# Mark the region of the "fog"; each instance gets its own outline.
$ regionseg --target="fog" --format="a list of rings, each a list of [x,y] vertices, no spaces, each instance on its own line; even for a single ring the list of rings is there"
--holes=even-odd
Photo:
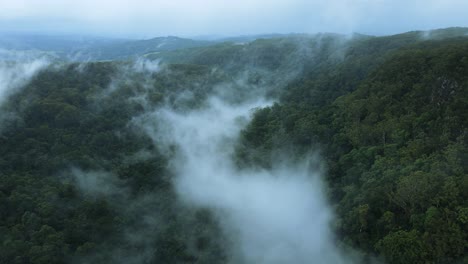
[[[240,35],[266,33],[279,33],[302,32],[308,33],[323,32],[332,32],[343,33],[358,32],[368,34],[390,34],[413,30],[424,30],[454,26],[468,26],[468,18],[466,14],[468,2],[463,0],[342,0],[321,1],[317,0],[281,0],[277,1],[255,0],[225,1],[205,0],[201,1],[183,0],[165,1],[127,0],[73,1],[45,0],[41,1],[29,0],[15,1],[1,0],[0,5],[0,24],[3,31],[14,31],[85,34],[143,38],[165,35],[193,36],[204,35]]]
[[[365,192],[377,181],[366,181],[392,164],[380,156],[362,161],[386,147],[385,130],[382,147],[353,151],[378,138],[378,128],[362,146],[355,144],[355,132],[368,131],[353,124],[354,116],[374,109],[359,106],[348,114],[346,110],[355,98],[366,103],[362,90],[372,102],[373,85],[386,84],[376,74],[394,67],[391,54],[420,41],[467,34],[465,29],[433,30],[439,28],[468,27],[468,0],[247,0],[227,1],[205,0],[81,0],[0,0],[0,140],[8,145],[0,164],[9,170],[5,191],[0,190],[0,198],[8,194],[6,226],[8,243],[15,247],[7,257],[18,262],[37,256],[50,253],[48,242],[57,240],[57,250],[69,264],[105,263],[128,264],[156,263],[303,264],[313,263],[332,264],[371,263],[375,254],[386,254],[411,242],[416,234],[432,240],[424,226],[417,227],[411,214],[415,213],[427,220],[431,209],[389,205],[401,187],[395,170],[388,193],[389,202]],[[28,227],[23,219],[35,210],[41,215],[40,224],[63,236],[56,239]],[[388,35],[421,29],[419,32],[385,39],[363,35]],[[40,201],[39,206],[29,206],[36,194],[43,200],[44,192],[53,199]],[[315,144],[328,144],[326,162]],[[428,72],[439,79],[445,67]],[[173,37],[138,41],[160,36],[177,36],[191,39]],[[256,112],[277,103],[271,111]],[[399,214],[409,211],[407,223]],[[447,153],[458,153],[447,144]],[[59,204],[63,209],[49,214]],[[46,67],[46,74],[34,79]],[[411,138],[402,133],[400,141]],[[78,230],[79,236],[68,230]]]
[[[34,53],[26,52],[5,51],[0,49],[0,131],[2,130],[5,121],[15,118],[13,113],[6,111],[2,108],[7,102],[9,97],[20,90],[22,88],[42,69],[46,68],[50,64],[49,60]]]
[[[136,197],[132,197],[129,188],[125,187],[125,182],[112,173],[104,171],[87,171],[74,167],[63,173],[62,177],[65,183],[70,183],[76,186],[83,195],[85,199],[105,199],[123,215],[128,216],[127,221],[119,234],[115,234],[119,239],[119,243],[113,243],[110,241],[102,241],[102,248],[97,253],[74,258],[71,262],[83,264],[100,262],[104,259],[110,263],[119,263],[126,264],[133,263],[137,264],[142,263],[147,263],[151,260],[153,248],[150,245],[162,228],[167,225],[167,220],[161,218],[160,205],[164,198],[157,193]]]
[[[95,197],[104,196],[108,197],[115,196],[122,196],[123,200],[127,199],[128,192],[123,185],[123,182],[119,180],[116,176],[108,172],[104,171],[83,171],[78,168],[71,168],[70,173],[73,184],[86,196]]]
[[[136,193],[127,180],[119,178],[116,172],[102,169],[88,170],[70,165],[70,169],[61,174],[64,183],[74,185],[85,200],[97,201],[103,198],[124,220],[116,233],[102,240],[94,252],[73,258],[72,263],[100,263],[103,259],[115,263],[148,263],[157,258],[158,251],[165,250],[155,247],[160,236],[163,240],[167,230],[178,229],[181,234],[178,238],[188,247],[187,251],[203,263],[221,262],[219,255],[226,258],[229,263],[264,264],[287,263],[353,263],[337,244],[331,226],[334,216],[326,197],[327,186],[323,183],[319,157],[313,155],[297,160],[285,158],[275,160],[272,169],[238,168],[234,157],[241,131],[250,121],[256,109],[269,106],[274,102],[273,90],[281,89],[301,73],[305,62],[299,59],[306,57],[313,62],[322,45],[321,37],[311,42],[293,41],[298,47],[297,51],[290,53],[287,61],[272,66],[261,64],[255,56],[246,60],[225,62],[232,76],[215,81],[191,79],[185,81],[176,79],[182,71],[161,62],[144,59],[116,63],[116,70],[107,87],[96,91],[92,102],[99,106],[117,100],[116,93],[125,91],[124,103],[135,103],[141,106],[141,111],[122,130],[129,129],[141,132],[152,140],[156,149],[169,160],[171,190]],[[29,81],[39,70],[48,65],[46,59],[20,59],[20,63],[6,63],[2,69],[5,86],[4,98]],[[132,156],[122,158],[122,163],[137,164],[136,160],[148,160],[157,153],[144,148]],[[214,67],[207,70],[200,78],[217,80],[223,69]],[[207,250],[197,250],[196,239],[207,236],[212,243]],[[178,85],[166,87],[155,86],[155,76],[167,78]],[[339,59],[345,41],[340,39],[333,47],[332,60]],[[202,222],[196,217],[206,209],[214,219],[215,224]],[[90,64],[83,63],[75,67],[77,76],[91,68]],[[164,100],[151,103],[150,94],[164,92]],[[239,70],[233,66],[243,63]]]
[[[6,101],[7,97],[23,86],[40,70],[44,68],[48,65],[48,61],[45,59],[41,59],[27,58],[17,57],[17,61],[4,61],[0,60],[0,106]]]
[[[272,90],[283,87],[300,73],[302,67],[297,58],[302,57],[314,58],[316,50],[303,43],[297,43],[301,47],[297,53],[290,56],[291,62],[281,66],[281,72],[256,67],[253,63],[246,63],[245,68],[260,75],[263,81],[250,83],[249,74],[242,69],[231,78],[203,87],[204,95],[197,98],[194,94],[201,84],[193,81],[187,87],[173,88],[166,91],[165,99],[155,106],[149,100],[149,94],[155,91],[154,76],[175,76],[169,66],[163,62],[140,59],[120,65],[109,85],[95,98],[98,105],[106,100],[112,100],[114,94],[123,89],[130,89],[135,92],[125,100],[142,105],[143,113],[133,117],[126,128],[150,137],[159,153],[168,158],[168,169],[171,173],[170,183],[175,194],[175,207],[168,211],[165,200],[174,198],[157,191],[136,196],[126,187],[126,182],[111,172],[101,171],[89,171],[74,167],[65,173],[65,178],[73,184],[89,199],[104,198],[121,214],[130,220],[124,224],[117,235],[119,243],[105,240],[96,253],[74,260],[78,263],[94,263],[104,259],[110,259],[115,263],[148,263],[160,249],[153,247],[159,236],[175,225],[180,229],[189,251],[202,263],[224,262],[217,256],[225,254],[228,263],[264,264],[289,263],[355,263],[336,242],[331,225],[335,217],[326,195],[327,187],[322,180],[321,159],[316,155],[307,155],[299,160],[288,159],[286,154],[274,160],[272,169],[239,168],[234,157],[241,131],[250,121],[256,109],[273,105],[274,99],[266,95]],[[191,228],[200,225],[195,215],[201,210],[207,210],[214,219],[216,228],[209,224],[200,228]],[[138,160],[150,159],[155,154],[145,148],[130,157],[126,157],[124,162],[131,164]],[[196,249],[197,231],[214,243],[209,250],[201,251]],[[211,69],[206,78],[212,78],[222,69]],[[340,51],[341,44],[335,48]],[[84,69],[85,65],[77,69]]]
[[[270,102],[258,99],[237,104],[230,104],[217,97],[210,97],[203,108],[187,112],[174,110],[166,107],[144,115],[137,120],[158,146],[167,150],[172,146],[176,149],[170,167],[175,174],[174,187],[180,200],[187,205],[197,208],[207,208],[216,216],[224,234],[233,245],[228,249],[230,263],[349,263],[335,244],[330,225],[332,214],[324,193],[324,186],[321,180],[321,171],[312,165],[316,160],[307,158],[299,162],[284,160],[278,161],[272,170],[248,169],[239,169],[235,166],[232,156],[240,131],[250,119],[255,108],[268,106]]]

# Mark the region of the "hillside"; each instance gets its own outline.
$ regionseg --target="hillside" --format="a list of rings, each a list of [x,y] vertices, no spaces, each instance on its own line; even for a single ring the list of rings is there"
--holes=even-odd
[[[51,54],[63,60],[81,61],[98,60],[123,60],[153,52],[169,51],[188,48],[212,45],[214,42],[199,40],[194,40],[170,36],[166,37],[160,37],[144,40],[117,39],[82,36],[59,36],[37,35],[2,33],[0,36],[0,50],[16,52],[31,52]]]
[[[213,43],[169,37],[135,42],[121,42],[92,50],[95,60],[114,58],[118,61],[58,62],[37,68],[27,81],[0,97],[0,158],[0,263],[48,264],[65,263],[274,263],[306,263],[317,261],[323,263],[465,263],[468,259],[468,38],[462,27],[429,32],[412,32],[382,37],[358,35],[351,37],[335,34],[295,35],[255,40],[248,43]],[[0,84],[20,76],[6,71]],[[143,56],[132,60],[122,60],[137,55]],[[9,64],[4,69],[17,69]]]
[[[156,53],[166,51],[170,51],[198,47],[213,45],[213,42],[200,40],[195,40],[170,36],[166,37],[159,37],[146,40],[138,40],[114,43],[107,45],[102,45],[88,48],[81,51],[81,56],[88,56],[93,59],[102,60],[106,60],[127,59],[130,57],[135,57],[150,53]]]
[[[404,48],[393,53],[364,79],[358,82],[354,90],[318,108],[313,97],[305,97],[304,94],[317,93],[312,86],[293,87],[279,105],[259,111],[250,125],[243,133],[243,142],[238,152],[243,162],[271,166],[268,162],[272,150],[291,144],[299,155],[317,146],[321,147],[327,160],[329,182],[333,199],[337,201],[340,218],[336,224],[345,240],[368,252],[376,251],[385,256],[390,263],[425,263],[428,259],[437,263],[452,263],[466,253],[467,226],[465,220],[467,184],[467,98],[467,40],[463,38],[443,41],[430,41]]]

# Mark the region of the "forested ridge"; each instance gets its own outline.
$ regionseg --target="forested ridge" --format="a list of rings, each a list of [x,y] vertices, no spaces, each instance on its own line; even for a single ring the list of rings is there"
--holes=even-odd
[[[350,39],[340,35],[294,36],[255,41],[242,45],[227,43],[146,55],[150,58],[163,61],[154,72],[145,62],[114,61],[79,63],[62,62],[42,70],[0,106],[0,225],[0,263],[227,263],[229,259],[228,244],[213,216],[208,210],[190,208],[178,202],[171,184],[172,172],[168,169],[174,149],[165,152],[135,124],[135,118],[149,110],[168,105],[181,110],[203,107],[208,96],[215,93],[235,102],[258,92],[275,101],[274,105],[256,110],[251,121],[242,131],[234,156],[238,167],[269,168],[281,151],[297,159],[315,152],[322,158],[328,198],[335,208],[336,216],[332,224],[340,247],[356,250],[364,263],[379,261],[386,263],[464,263],[468,261],[468,64],[468,39],[460,28],[434,32],[425,38],[416,32],[384,37],[356,36]],[[97,179],[114,178],[111,184]]]
[[[269,156],[276,147],[291,144],[300,156],[315,146],[320,147],[327,160],[328,177],[332,199],[337,202],[338,219],[336,225],[344,241],[367,252],[377,252],[385,256],[388,263],[450,263],[462,260],[467,250],[466,200],[468,191],[467,108],[468,45],[465,39],[442,41],[430,41],[402,49],[391,54],[386,61],[371,71],[348,93],[318,107],[314,104],[316,91],[306,85],[293,87],[278,105],[258,111],[252,122],[243,133],[243,143],[239,150],[239,154],[243,161],[268,166]],[[347,72],[337,73],[338,78]]]

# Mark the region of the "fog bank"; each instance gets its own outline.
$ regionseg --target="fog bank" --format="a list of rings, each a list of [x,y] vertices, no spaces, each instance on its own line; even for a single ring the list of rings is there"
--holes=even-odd
[[[266,106],[268,102],[258,100],[235,105],[229,104],[217,98],[210,98],[204,108],[187,112],[178,112],[168,108],[162,109],[141,117],[137,120],[158,146],[164,141],[166,150],[175,149],[174,156],[169,167],[175,172],[174,186],[181,201],[188,205],[199,208],[208,208],[214,213],[225,235],[234,246],[229,251],[230,263],[345,263],[344,258],[335,245],[329,225],[332,218],[332,214],[324,195],[319,171],[314,171],[307,160],[300,163],[281,161],[271,170],[238,170],[234,164],[232,156],[237,138],[241,129],[250,119],[253,109]]]

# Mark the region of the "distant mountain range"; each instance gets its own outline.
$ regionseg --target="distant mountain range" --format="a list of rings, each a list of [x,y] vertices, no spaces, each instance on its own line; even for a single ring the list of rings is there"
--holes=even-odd
[[[192,39],[173,36],[160,37],[144,40],[118,39],[99,37],[69,36],[59,36],[24,34],[0,33],[0,58],[9,58],[8,52],[24,52],[28,54],[41,55],[45,55],[60,59],[81,61],[94,60],[124,60],[132,57],[146,55],[153,55],[163,52],[168,52],[185,49],[212,46],[220,43],[245,44],[260,39],[300,37],[316,36],[318,34],[272,34],[252,35],[216,38],[212,37],[204,39],[202,38]],[[411,38],[417,37],[426,38],[447,38],[468,35],[468,28],[455,27],[453,28],[442,29],[427,31],[416,31],[400,34],[401,35],[406,35]],[[355,34],[355,36],[368,37],[373,37],[368,35]]]

